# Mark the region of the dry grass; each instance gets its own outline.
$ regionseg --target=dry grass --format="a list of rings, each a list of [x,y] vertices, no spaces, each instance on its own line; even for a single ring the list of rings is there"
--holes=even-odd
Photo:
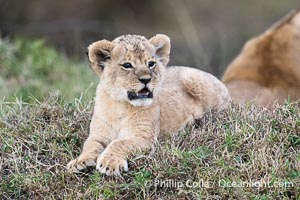
[[[139,153],[131,158],[129,163],[130,171],[119,178],[105,177],[93,169],[81,174],[67,174],[65,166],[69,160],[78,155],[84,140],[88,134],[88,127],[92,112],[93,102],[84,102],[80,100],[69,103],[57,97],[50,97],[42,102],[34,101],[31,105],[20,102],[14,103],[1,102],[0,107],[0,159],[0,199],[159,199],[267,199],[299,199],[300,192],[299,185],[300,176],[299,172],[300,166],[300,110],[298,105],[287,103],[282,106],[274,106],[272,110],[260,109],[250,105],[246,106],[231,105],[230,109],[219,114],[211,113],[179,133],[159,141],[154,150]],[[234,182],[241,183],[254,183],[245,187],[225,187],[225,180],[228,185]],[[192,182],[205,184],[193,188],[186,186]],[[165,185],[154,185],[155,181],[164,181]],[[285,187],[278,187],[278,182],[285,183]],[[262,183],[269,183],[268,187]]]

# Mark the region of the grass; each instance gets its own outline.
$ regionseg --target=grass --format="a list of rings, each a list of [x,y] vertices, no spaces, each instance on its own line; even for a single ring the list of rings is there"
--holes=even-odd
[[[219,114],[209,113],[202,119],[187,127],[185,131],[179,133],[160,140],[153,149],[147,152],[140,152],[132,156],[129,161],[130,171],[117,178],[103,176],[97,171],[93,169],[80,174],[67,174],[65,167],[68,161],[79,155],[82,145],[88,134],[88,128],[92,112],[93,102],[84,102],[78,99],[73,102],[66,101],[58,97],[52,96],[43,101],[30,104],[18,102],[14,103],[1,102],[0,132],[1,156],[0,167],[1,178],[0,195],[1,199],[98,199],[155,199],[160,198],[172,199],[176,198],[189,199],[205,198],[216,199],[294,199],[299,198],[300,162],[300,117],[298,105],[288,103],[282,106],[274,106],[272,110],[260,109],[253,106],[243,107],[231,104],[231,108]]]
[[[230,108],[220,113],[208,113],[205,117],[186,127],[184,131],[160,139],[153,149],[145,152],[139,152],[129,158],[130,171],[119,177],[107,177],[102,175],[94,169],[78,174],[70,174],[66,172],[65,165],[72,159],[79,155],[84,141],[87,137],[94,103],[88,92],[79,98],[80,92],[72,89],[72,81],[85,81],[84,87],[89,87],[92,76],[86,75],[80,76],[80,80],[70,76],[75,74],[80,75],[77,70],[88,71],[84,65],[68,59],[42,45],[36,50],[49,51],[55,55],[48,63],[62,63],[62,68],[55,69],[64,77],[69,69],[71,74],[64,81],[65,87],[58,88],[61,83],[47,81],[53,71],[49,70],[43,79],[39,75],[27,77],[24,87],[36,81],[47,88],[41,87],[40,96],[36,98],[12,91],[20,89],[24,85],[13,84],[11,89],[6,90],[7,96],[0,103],[0,199],[300,199],[300,193],[300,109],[299,104],[287,102],[283,106],[275,105],[269,110],[251,105],[242,106],[231,104]],[[16,49],[11,52],[24,52],[13,54],[18,58],[14,61],[15,56],[6,56],[4,66],[13,66],[12,61],[20,64],[27,63],[22,59],[33,56],[18,48],[18,40],[14,43],[6,41],[6,45]],[[16,81],[27,74],[23,70],[5,69],[6,76],[0,74],[6,85],[8,80]],[[71,91],[64,99],[61,94],[52,93],[47,96],[49,90],[57,88],[63,93]],[[31,67],[39,67],[38,54],[34,65],[25,65],[27,71],[39,72]],[[19,41],[30,45],[39,41]],[[14,98],[21,94],[24,98]],[[30,93],[35,92],[29,88]],[[76,66],[75,70],[70,67]],[[16,70],[15,74],[11,73]]]
[[[66,98],[70,100],[77,98],[82,94],[87,98],[92,96],[96,84],[98,80],[89,67],[89,62],[77,61],[69,59],[62,54],[57,52],[54,48],[48,47],[43,40],[33,40],[18,38],[11,42],[9,39],[0,39],[0,90],[2,99],[8,100],[13,100],[17,97],[22,99],[22,101],[29,102],[32,96],[38,99],[40,99],[50,93],[58,92]]]

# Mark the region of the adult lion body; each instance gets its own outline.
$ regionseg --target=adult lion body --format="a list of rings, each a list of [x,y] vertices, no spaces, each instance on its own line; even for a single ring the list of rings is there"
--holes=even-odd
[[[269,105],[275,102],[283,103],[289,96],[291,100],[300,99],[300,11],[293,11],[261,35],[247,42],[240,54],[228,67],[223,77],[223,81],[227,87],[232,97],[233,101],[238,102],[253,101],[255,104],[265,106]]]
[[[225,108],[230,99],[228,91],[224,85],[215,77],[199,70],[185,67],[166,67],[169,60],[170,48],[170,41],[168,37],[160,34],[155,36],[149,40],[142,36],[130,35],[122,36],[111,42],[104,40],[93,43],[89,48],[89,59],[94,70],[101,79],[97,89],[94,112],[90,127],[90,134],[84,145],[82,153],[79,157],[68,164],[68,168],[74,172],[96,164],[99,171],[108,175],[119,175],[122,169],[126,171],[128,169],[126,157],[135,150],[149,148],[160,135],[180,130],[189,122],[201,117],[204,113],[211,109],[219,110]]]

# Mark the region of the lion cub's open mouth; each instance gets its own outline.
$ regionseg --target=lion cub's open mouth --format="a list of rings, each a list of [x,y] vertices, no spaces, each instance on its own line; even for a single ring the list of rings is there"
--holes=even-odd
[[[128,96],[129,100],[142,99],[149,98],[153,98],[153,94],[152,92],[147,89],[149,88],[144,87],[143,89],[137,92],[130,91],[128,92]]]

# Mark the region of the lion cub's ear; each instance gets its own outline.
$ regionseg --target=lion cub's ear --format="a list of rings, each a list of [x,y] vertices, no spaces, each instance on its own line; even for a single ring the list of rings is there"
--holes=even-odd
[[[293,10],[279,20],[269,28],[266,32],[268,34],[273,34],[271,33],[275,30],[277,30],[287,24],[291,25],[296,28],[299,28],[300,26],[300,9],[298,10]]]
[[[158,58],[165,66],[167,65],[169,61],[170,49],[171,48],[170,39],[169,37],[163,34],[158,34],[156,35],[150,39],[149,40],[150,43],[155,47],[156,53],[156,54]]]
[[[300,8],[297,13],[294,17],[292,21],[292,22],[297,28],[298,26],[300,30]]]
[[[97,65],[102,68],[104,68],[105,64],[105,62],[111,58],[111,52],[114,47],[114,44],[111,42],[106,40],[102,40],[92,43],[88,48],[88,56],[89,60],[92,64],[93,65]]]

